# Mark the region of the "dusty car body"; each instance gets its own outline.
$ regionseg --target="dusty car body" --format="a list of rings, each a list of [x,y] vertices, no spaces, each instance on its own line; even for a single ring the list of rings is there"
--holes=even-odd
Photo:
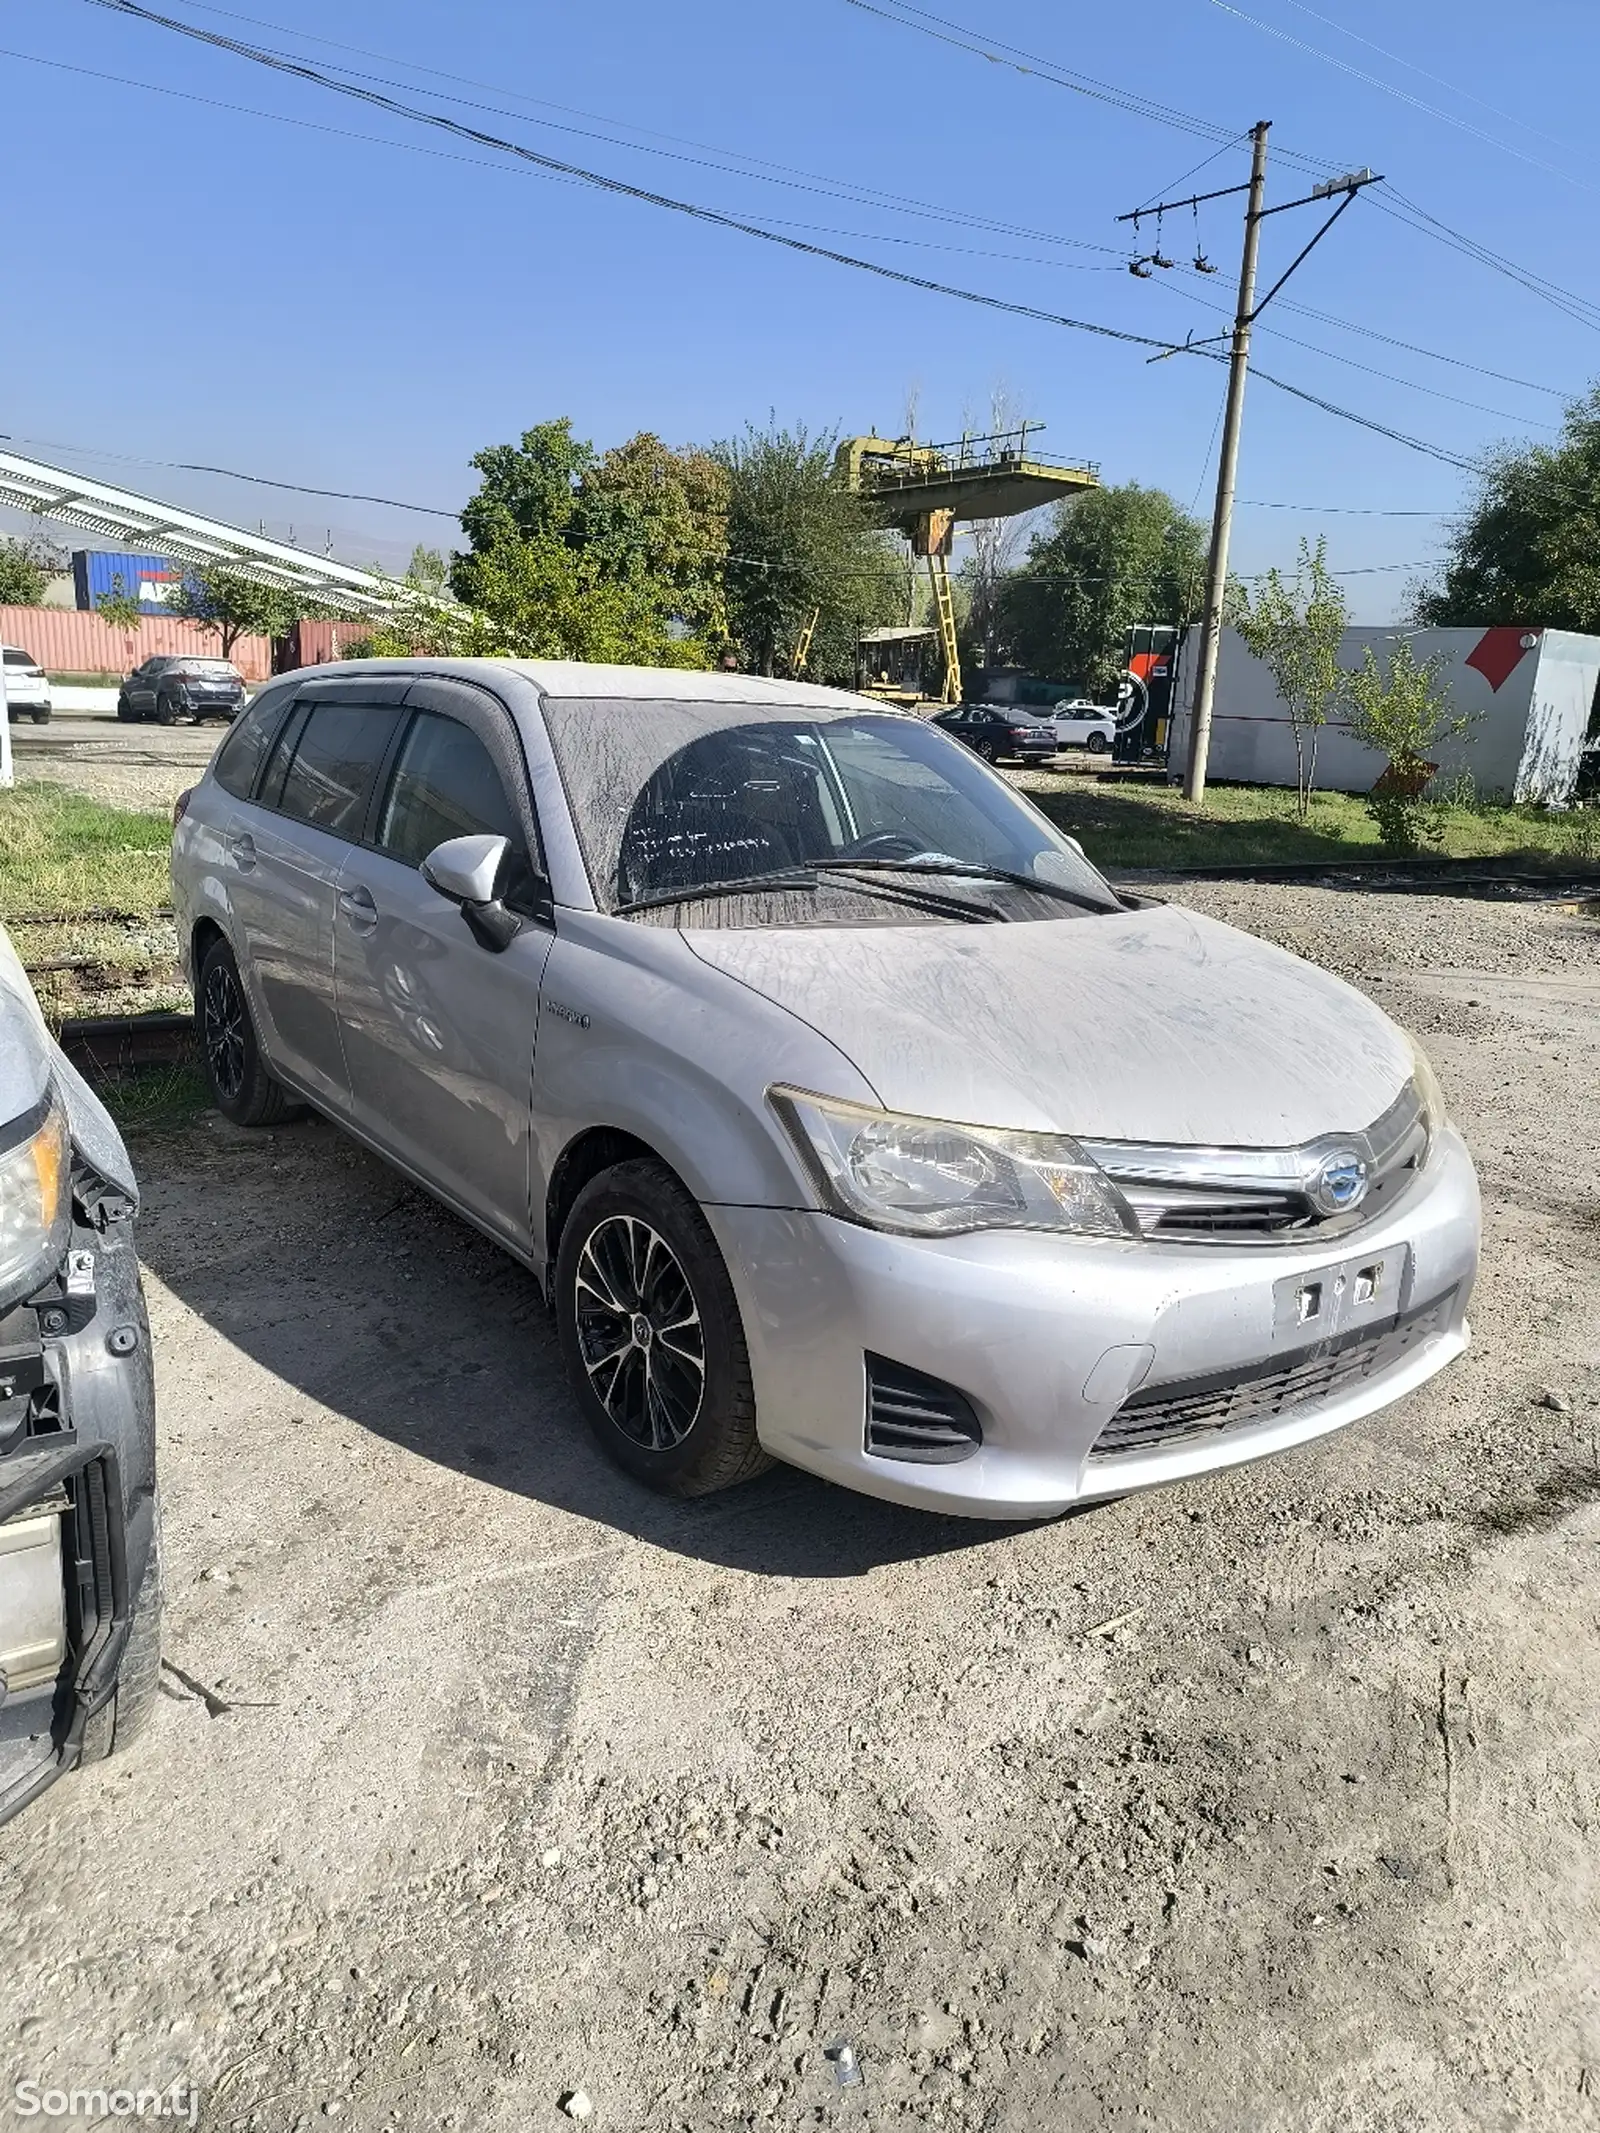
[[[1464,1349],[1480,1221],[1474,1172],[1421,1054],[1367,998],[1314,966],[1193,912],[1119,895],[1007,782],[933,727],[845,693],[755,678],[534,662],[364,662],[287,677],[261,693],[180,810],[173,891],[219,1104],[246,1124],[306,1099],[517,1254],[551,1291],[575,1397],[603,1446],[645,1482],[684,1495],[727,1484],[775,1456],[872,1494],[966,1515],[1020,1519],[1283,1449],[1384,1407]]]
[[[132,1232],[139,1197],[125,1149],[108,1114],[52,1041],[9,938],[0,930],[0,1787],[1,1821],[67,1771],[131,1741],[147,1714],[157,1689],[161,1599],[152,1356]]]

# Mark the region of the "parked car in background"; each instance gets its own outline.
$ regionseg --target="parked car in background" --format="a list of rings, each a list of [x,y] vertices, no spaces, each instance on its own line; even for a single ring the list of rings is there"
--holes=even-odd
[[[1081,699],[1081,683],[1050,680],[1025,673],[1020,669],[1009,668],[977,674],[971,694],[976,701],[1047,715],[1061,702]]]
[[[503,1245],[547,1285],[576,1407],[607,1454],[649,1487],[686,1497],[742,1481],[776,1457],[877,1496],[967,1516],[1027,1519],[1285,1449],[1387,1406],[1462,1353],[1480,1229],[1474,1169],[1421,1052],[1365,995],[1308,962],[1193,911],[1120,894],[1046,817],[933,723],[836,690],[750,676],[548,662],[414,660],[312,668],[266,686],[178,807],[172,858],[176,934],[193,979],[213,1096],[235,1123],[264,1124],[307,1101]]]
[[[238,670],[226,659],[165,655],[150,658],[124,678],[118,694],[117,718],[138,721],[152,719],[167,726],[187,717],[198,723],[208,719],[232,720],[245,702],[245,684]]]
[[[1048,761],[1058,751],[1054,725],[1047,720],[1000,707],[964,704],[936,714],[932,722],[990,763],[1008,760],[1027,762]]]
[[[1116,717],[1113,711],[1081,699],[1055,705],[1051,718],[1059,747],[1081,746],[1096,754],[1109,751],[1116,737]]]
[[[30,653],[23,648],[6,645],[0,647],[0,660],[3,660],[6,697],[10,718],[30,717],[36,725],[50,721],[52,708],[47,677]]]
[[[125,1148],[107,1113],[52,1040],[10,939],[0,927],[0,1821],[68,1770],[127,1745],[149,1712],[159,1685],[161,1578],[151,1348],[133,1236],[138,1193]]]

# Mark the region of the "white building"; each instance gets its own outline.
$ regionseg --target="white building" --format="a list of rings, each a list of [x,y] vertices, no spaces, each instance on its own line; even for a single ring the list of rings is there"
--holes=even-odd
[[[1370,645],[1381,668],[1401,642],[1408,642],[1418,664],[1440,657],[1449,715],[1473,720],[1463,737],[1441,744],[1436,756],[1443,779],[1468,771],[1481,794],[1503,793],[1519,801],[1561,801],[1570,797],[1600,682],[1600,636],[1512,627],[1423,629],[1394,626],[1349,628],[1343,635],[1338,662],[1347,670],[1359,670]],[[1288,714],[1267,667],[1250,653],[1236,631],[1226,630],[1221,642],[1209,756],[1209,777],[1232,782],[1293,786],[1296,781],[1294,738]],[[1354,739],[1338,709],[1318,737],[1316,783],[1322,789],[1367,792],[1385,767],[1385,757]],[[1169,748],[1171,771],[1178,777],[1187,761],[1197,636],[1192,629],[1185,645]]]

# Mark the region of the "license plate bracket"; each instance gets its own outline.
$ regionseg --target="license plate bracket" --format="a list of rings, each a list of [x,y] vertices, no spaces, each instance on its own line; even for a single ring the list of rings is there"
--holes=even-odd
[[[1411,1251],[1409,1245],[1393,1244],[1283,1278],[1274,1284],[1274,1341],[1293,1346],[1311,1345],[1366,1324],[1392,1320],[1405,1310],[1411,1284]]]

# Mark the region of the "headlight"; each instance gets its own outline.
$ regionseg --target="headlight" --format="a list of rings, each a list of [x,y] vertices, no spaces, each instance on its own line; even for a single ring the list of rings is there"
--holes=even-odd
[[[70,1225],[70,1186],[69,1137],[64,1111],[54,1099],[45,1118],[24,1137],[0,1151],[0,1306],[29,1293],[52,1271],[67,1244]]]
[[[1422,1117],[1427,1128],[1430,1144],[1447,1122],[1447,1108],[1442,1090],[1430,1063],[1417,1040],[1406,1032],[1413,1064],[1412,1079],[1417,1093]]]
[[[768,1095],[824,1200],[834,1212],[874,1228],[912,1235],[946,1235],[988,1228],[1037,1229],[1138,1237],[1136,1217],[1113,1185],[1076,1142],[1066,1137],[975,1127],[881,1111],[787,1087],[773,1087]]]

